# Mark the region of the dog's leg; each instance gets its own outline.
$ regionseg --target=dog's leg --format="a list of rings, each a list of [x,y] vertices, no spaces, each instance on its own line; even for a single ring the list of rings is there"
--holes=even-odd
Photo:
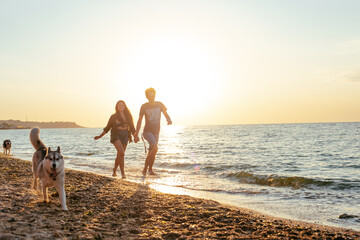
[[[48,188],[43,185],[43,192],[44,202],[49,202],[48,194],[47,189]]]
[[[33,180],[33,189],[36,190],[37,190],[37,184],[38,174],[37,170],[36,161],[35,157],[33,156],[32,164]]]
[[[33,187],[34,190],[37,190],[37,176],[34,176]]]
[[[66,204],[66,195],[64,187],[57,187],[57,190],[59,194],[59,197],[62,207],[63,210],[68,210]]]

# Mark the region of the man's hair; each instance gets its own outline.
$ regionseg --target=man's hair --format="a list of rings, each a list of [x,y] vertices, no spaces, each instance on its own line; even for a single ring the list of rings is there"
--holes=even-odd
[[[146,89],[145,92],[146,97],[150,92],[154,92],[155,95],[156,93],[155,89],[151,87],[151,88]]]

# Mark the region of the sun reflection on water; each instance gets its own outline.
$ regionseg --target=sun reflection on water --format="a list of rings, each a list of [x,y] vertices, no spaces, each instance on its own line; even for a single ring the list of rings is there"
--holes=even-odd
[[[167,185],[157,183],[153,182],[149,185],[151,185],[151,188],[155,189],[157,191],[164,193],[174,194],[179,195],[184,195],[188,194],[188,191],[185,191],[187,190],[179,187],[175,187]]]
[[[181,154],[183,153],[183,149],[181,147],[180,138],[176,136],[183,134],[185,126],[174,125],[170,125],[162,128],[161,133],[162,135],[160,140],[161,142],[161,146],[159,149],[160,152],[171,155],[174,154]]]

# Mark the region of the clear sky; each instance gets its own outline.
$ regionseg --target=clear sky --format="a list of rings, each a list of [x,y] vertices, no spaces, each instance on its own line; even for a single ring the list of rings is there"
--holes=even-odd
[[[86,0],[67,1],[15,0],[0,0],[0,62],[1,100],[0,120],[10,119],[34,121],[73,121],[86,127],[103,127],[114,110],[115,103],[120,99],[124,99],[137,122],[140,105],[147,101],[144,94],[145,88],[154,87],[157,91],[157,100],[164,103],[175,125],[322,122],[360,121],[360,0],[233,0],[199,0],[165,1],[109,0],[100,1]]]

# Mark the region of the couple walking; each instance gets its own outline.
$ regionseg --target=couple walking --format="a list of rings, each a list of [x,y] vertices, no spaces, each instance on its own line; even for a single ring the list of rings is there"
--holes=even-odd
[[[151,175],[155,175],[152,168],[154,163],[156,154],[158,150],[158,146],[157,146],[159,138],[161,113],[163,113],[169,126],[172,122],[168,114],[165,106],[160,102],[155,100],[156,92],[154,88],[147,88],[145,94],[148,102],[142,105],[140,111],[136,129],[135,129],[132,116],[124,101],[118,101],[115,107],[115,113],[110,116],[107,126],[103,130],[103,131],[99,136],[95,136],[94,139],[96,140],[102,137],[111,129],[111,138],[110,142],[114,145],[117,151],[117,155],[115,161],[115,165],[113,171],[113,176],[117,176],[116,172],[118,167],[120,167],[121,175],[123,179],[126,178],[124,167],[124,160],[127,143],[132,141],[131,135],[133,135],[135,144],[140,140],[138,135],[141,127],[143,117],[145,114],[145,126],[143,132],[143,137],[149,142],[149,150],[145,162],[144,168],[142,172],[144,176],[148,173]]]

